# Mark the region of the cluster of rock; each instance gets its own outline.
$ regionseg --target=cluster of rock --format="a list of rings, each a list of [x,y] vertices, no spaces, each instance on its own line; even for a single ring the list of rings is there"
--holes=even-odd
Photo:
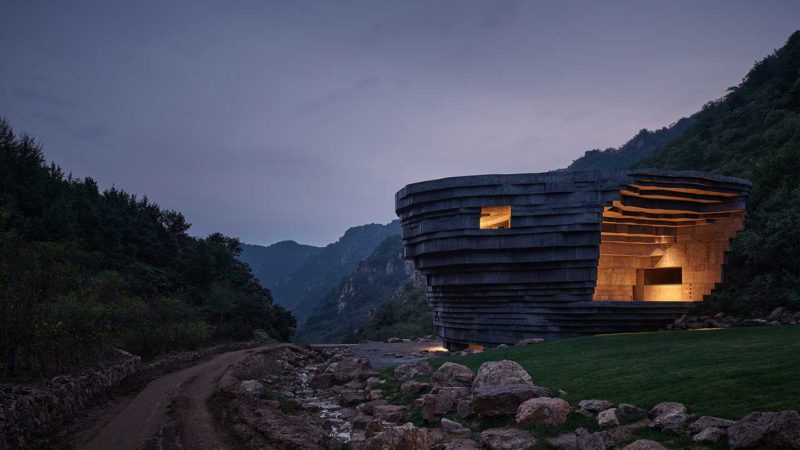
[[[49,380],[28,386],[9,384],[0,384],[0,450],[29,448],[43,446],[54,437],[64,424],[70,422],[84,410],[110,395],[140,384],[162,373],[168,372],[215,354],[261,344],[261,340],[211,346],[200,351],[178,352],[167,354],[143,364],[140,357],[121,350],[115,350],[116,358],[69,375],[60,375]]]
[[[800,312],[791,312],[782,307],[778,307],[765,317],[757,318],[744,318],[720,312],[712,316],[708,315],[697,316],[691,315],[683,315],[665,328],[672,330],[697,329],[706,328],[722,328],[756,326],[779,325],[793,325],[800,324]]]
[[[800,415],[794,411],[752,413],[738,421],[708,416],[697,417],[689,413],[683,404],[672,402],[659,403],[649,410],[625,403],[616,405],[604,400],[583,400],[574,408],[566,401],[547,389],[534,384],[526,371],[514,361],[493,361],[482,364],[476,375],[466,366],[450,362],[444,364],[432,374],[430,384],[412,379],[418,375],[430,373],[430,369],[425,362],[398,366],[394,376],[403,383],[400,391],[405,397],[424,393],[412,403],[420,409],[423,419],[434,427],[428,431],[430,448],[453,449],[529,449],[537,447],[537,438],[523,428],[508,426],[475,432],[483,419],[508,416],[519,426],[535,424],[557,426],[566,424],[571,413],[579,414],[596,419],[598,431],[592,432],[582,427],[545,440],[549,447],[564,450],[652,450],[667,449],[662,443],[646,439],[634,440],[635,429],[647,428],[665,433],[665,437],[676,436],[689,436],[698,448],[767,449],[800,449]],[[411,433],[413,429],[408,423],[404,429]],[[392,434],[401,432],[393,428]]]

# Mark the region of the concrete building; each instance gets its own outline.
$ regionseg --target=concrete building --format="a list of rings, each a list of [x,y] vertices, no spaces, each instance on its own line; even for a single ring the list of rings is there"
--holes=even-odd
[[[658,329],[703,300],[721,280],[723,264],[730,241],[743,226],[746,197],[752,185],[747,180],[704,173],[651,170],[632,170],[465,176],[409,184],[396,194],[396,211],[401,220],[405,256],[427,277],[427,297],[434,310],[434,326],[449,348],[462,348],[468,345],[492,346],[530,337],[558,337]]]

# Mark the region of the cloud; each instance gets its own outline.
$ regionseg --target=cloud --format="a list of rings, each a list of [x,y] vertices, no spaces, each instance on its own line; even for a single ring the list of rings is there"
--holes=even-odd
[[[324,96],[313,99],[302,104],[298,111],[301,114],[309,114],[317,112],[339,103],[345,102],[353,98],[360,92],[371,89],[379,85],[382,81],[380,77],[374,76],[360,78],[350,85],[346,87],[330,91]]]

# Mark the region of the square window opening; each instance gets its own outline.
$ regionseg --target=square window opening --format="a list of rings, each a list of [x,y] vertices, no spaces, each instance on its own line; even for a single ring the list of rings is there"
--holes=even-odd
[[[502,229],[511,227],[511,206],[490,206],[481,208],[480,229]]]

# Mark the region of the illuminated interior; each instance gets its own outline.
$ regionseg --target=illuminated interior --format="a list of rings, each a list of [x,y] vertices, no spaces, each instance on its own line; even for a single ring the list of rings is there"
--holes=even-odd
[[[736,201],[737,193],[714,190],[702,184],[676,183],[672,185],[642,183],[621,189],[621,198],[603,210],[599,265],[597,271],[597,282],[593,297],[597,301],[680,301],[693,302],[702,301],[721,280],[725,252],[729,250],[729,242],[743,226],[744,213],[741,203]]]
[[[490,206],[490,207],[481,207],[480,229],[496,229],[511,228],[511,206]]]

